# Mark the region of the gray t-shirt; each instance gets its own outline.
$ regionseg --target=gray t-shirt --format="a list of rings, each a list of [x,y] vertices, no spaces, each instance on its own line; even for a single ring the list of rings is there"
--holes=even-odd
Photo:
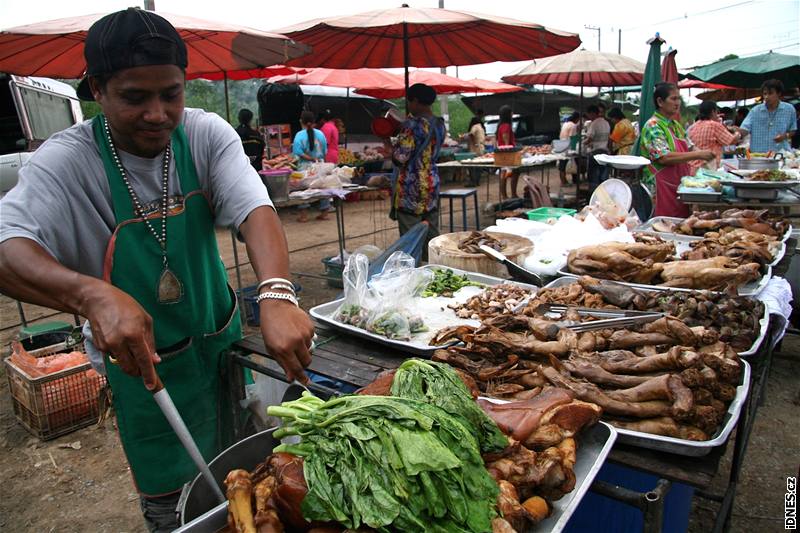
[[[116,224],[112,207],[109,184],[93,135],[91,121],[86,121],[54,135],[43,144],[19,171],[19,182],[0,202],[0,242],[17,237],[32,239],[43,247],[62,264],[71,269],[87,275],[102,277],[103,260],[107,245]],[[217,227],[237,228],[256,207],[272,205],[265,187],[245,154],[239,137],[233,128],[217,115],[200,110],[186,108],[183,117],[183,122],[201,187],[210,199]],[[160,200],[162,154],[150,160],[120,151],[120,158],[134,190],[144,205],[157,205]],[[169,193],[171,197],[182,193],[173,158],[170,168]]]

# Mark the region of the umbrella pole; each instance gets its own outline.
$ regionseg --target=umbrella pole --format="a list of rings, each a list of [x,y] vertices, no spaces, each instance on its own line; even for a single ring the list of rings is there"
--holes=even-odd
[[[224,73],[224,96],[225,100],[226,118],[229,124],[230,122],[230,107],[229,103],[228,84],[228,80],[227,73]]]
[[[349,107],[350,91],[350,87],[347,87],[346,99],[345,114],[345,147],[347,150],[348,144],[348,139],[347,126],[349,119]]]
[[[403,23],[403,43],[404,65],[404,82],[405,84],[404,99],[405,112],[408,116],[408,98],[407,93],[409,86],[409,49],[408,34],[407,23]]]

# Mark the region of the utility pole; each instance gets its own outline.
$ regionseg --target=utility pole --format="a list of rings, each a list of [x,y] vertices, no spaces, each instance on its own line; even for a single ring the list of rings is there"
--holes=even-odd
[[[448,105],[448,95],[440,95],[439,99],[440,101],[440,113],[445,123],[446,131],[449,132],[450,130],[449,118]],[[439,8],[442,9],[444,8],[444,0],[439,0]],[[440,72],[446,75],[446,67],[441,67]]]
[[[601,51],[601,29],[602,28],[593,26],[585,25],[585,29],[591,30],[593,31],[597,31],[598,39],[598,51]]]
[[[144,9],[150,11],[155,11],[155,0],[144,0]]]
[[[621,29],[619,29],[618,32],[618,54],[622,55],[621,54]]]

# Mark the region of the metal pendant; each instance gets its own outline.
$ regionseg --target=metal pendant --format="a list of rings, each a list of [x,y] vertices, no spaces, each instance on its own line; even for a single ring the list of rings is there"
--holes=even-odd
[[[181,302],[183,295],[183,285],[175,274],[167,267],[165,267],[161,274],[158,285],[157,301],[162,304],[171,304]]]

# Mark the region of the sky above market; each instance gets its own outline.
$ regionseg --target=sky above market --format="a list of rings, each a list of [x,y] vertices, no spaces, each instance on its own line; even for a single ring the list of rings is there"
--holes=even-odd
[[[800,55],[800,0],[663,0],[659,1],[625,0],[608,1],[586,0],[551,1],[535,0],[443,0],[447,9],[492,14],[536,23],[562,30],[580,33],[584,48],[598,50],[598,32],[601,51],[618,52],[644,62],[648,51],[646,41],[657,32],[668,42],[664,48],[672,47],[678,50],[677,65],[683,71],[712,62],[730,53],[747,56],[770,51]],[[155,10],[249,26],[264,30],[273,30],[310,19],[353,14],[368,10],[396,7],[405,2],[414,7],[439,7],[439,0],[336,0],[258,1],[248,0],[201,1],[193,0],[155,0]],[[0,2],[0,27],[5,28],[65,17],[113,11],[141,3],[131,0],[56,0],[19,2],[4,0]],[[496,80],[525,64],[521,62],[458,67],[458,76],[467,79],[477,77]],[[450,67],[447,74],[456,75],[456,68]]]

